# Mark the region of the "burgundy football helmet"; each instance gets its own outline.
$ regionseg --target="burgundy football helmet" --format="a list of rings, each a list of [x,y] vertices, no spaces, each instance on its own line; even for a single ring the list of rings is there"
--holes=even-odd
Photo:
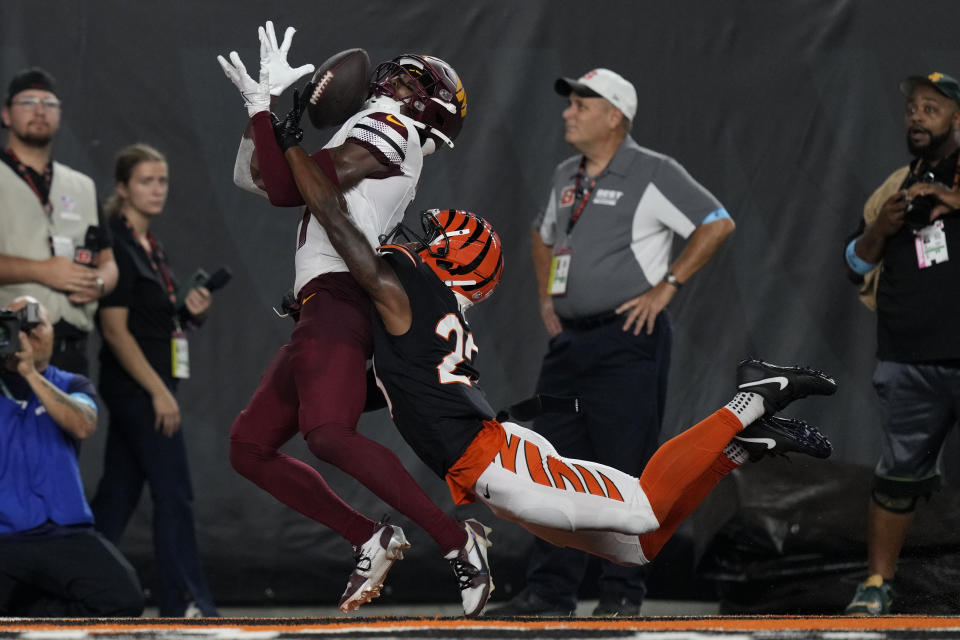
[[[460,130],[467,111],[466,94],[458,75],[450,65],[438,58],[425,55],[404,54],[381,64],[376,68],[370,87],[370,97],[387,96],[403,104],[405,114],[418,123],[427,138],[434,139],[434,145],[438,147],[437,140],[451,147]],[[402,99],[398,94],[395,83],[399,83],[411,90],[412,94]]]
[[[384,240],[384,244],[416,243],[415,251],[444,284],[469,303],[477,302],[489,296],[500,282],[503,269],[502,245],[499,237],[488,222],[471,212],[450,209],[444,210],[433,209],[421,212],[422,236],[399,224]]]

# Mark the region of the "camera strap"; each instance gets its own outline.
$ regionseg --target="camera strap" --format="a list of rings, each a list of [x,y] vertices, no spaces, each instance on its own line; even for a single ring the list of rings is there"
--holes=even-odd
[[[954,191],[958,191],[958,187],[960,187],[960,151],[957,152],[957,160],[955,166],[954,175],[951,189]],[[911,172],[915,176],[919,176],[921,173],[921,165],[925,164],[920,159]]]

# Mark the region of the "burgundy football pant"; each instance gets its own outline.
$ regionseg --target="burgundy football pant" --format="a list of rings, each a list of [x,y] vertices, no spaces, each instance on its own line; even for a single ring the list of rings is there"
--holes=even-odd
[[[372,351],[372,330],[369,299],[348,273],[328,273],[311,280],[300,292],[302,309],[289,342],[282,347],[269,366],[251,400],[232,425],[230,437],[230,461],[235,470],[285,504],[340,534],[356,547],[370,538],[376,524],[341,500],[313,467],[277,451],[300,430],[312,452],[320,459],[330,463],[354,477],[385,502],[421,526],[446,553],[463,545],[466,536],[462,527],[431,502],[391,450],[357,433],[356,426],[366,399],[366,362]]]

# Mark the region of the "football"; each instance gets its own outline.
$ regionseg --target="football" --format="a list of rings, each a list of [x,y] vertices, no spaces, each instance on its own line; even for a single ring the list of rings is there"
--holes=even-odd
[[[359,110],[368,95],[371,72],[369,56],[365,50],[357,48],[342,51],[331,56],[316,69],[311,81],[314,87],[308,98],[307,110],[311,123],[318,129],[340,125]]]

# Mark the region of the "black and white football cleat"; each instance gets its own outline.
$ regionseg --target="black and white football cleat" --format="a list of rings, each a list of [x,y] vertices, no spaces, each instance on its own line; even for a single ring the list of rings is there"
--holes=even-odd
[[[756,393],[763,397],[765,410],[770,414],[778,412],[795,400],[812,395],[831,395],[836,392],[837,384],[835,380],[820,371],[805,367],[795,366],[778,366],[756,359],[746,359],[739,363],[737,373],[737,391]]]
[[[832,446],[829,440],[815,427],[801,420],[769,415],[765,415],[745,428],[733,439],[746,449],[752,461],[757,461],[766,456],[785,455],[792,452],[799,453],[822,459],[828,458],[832,452]]]

